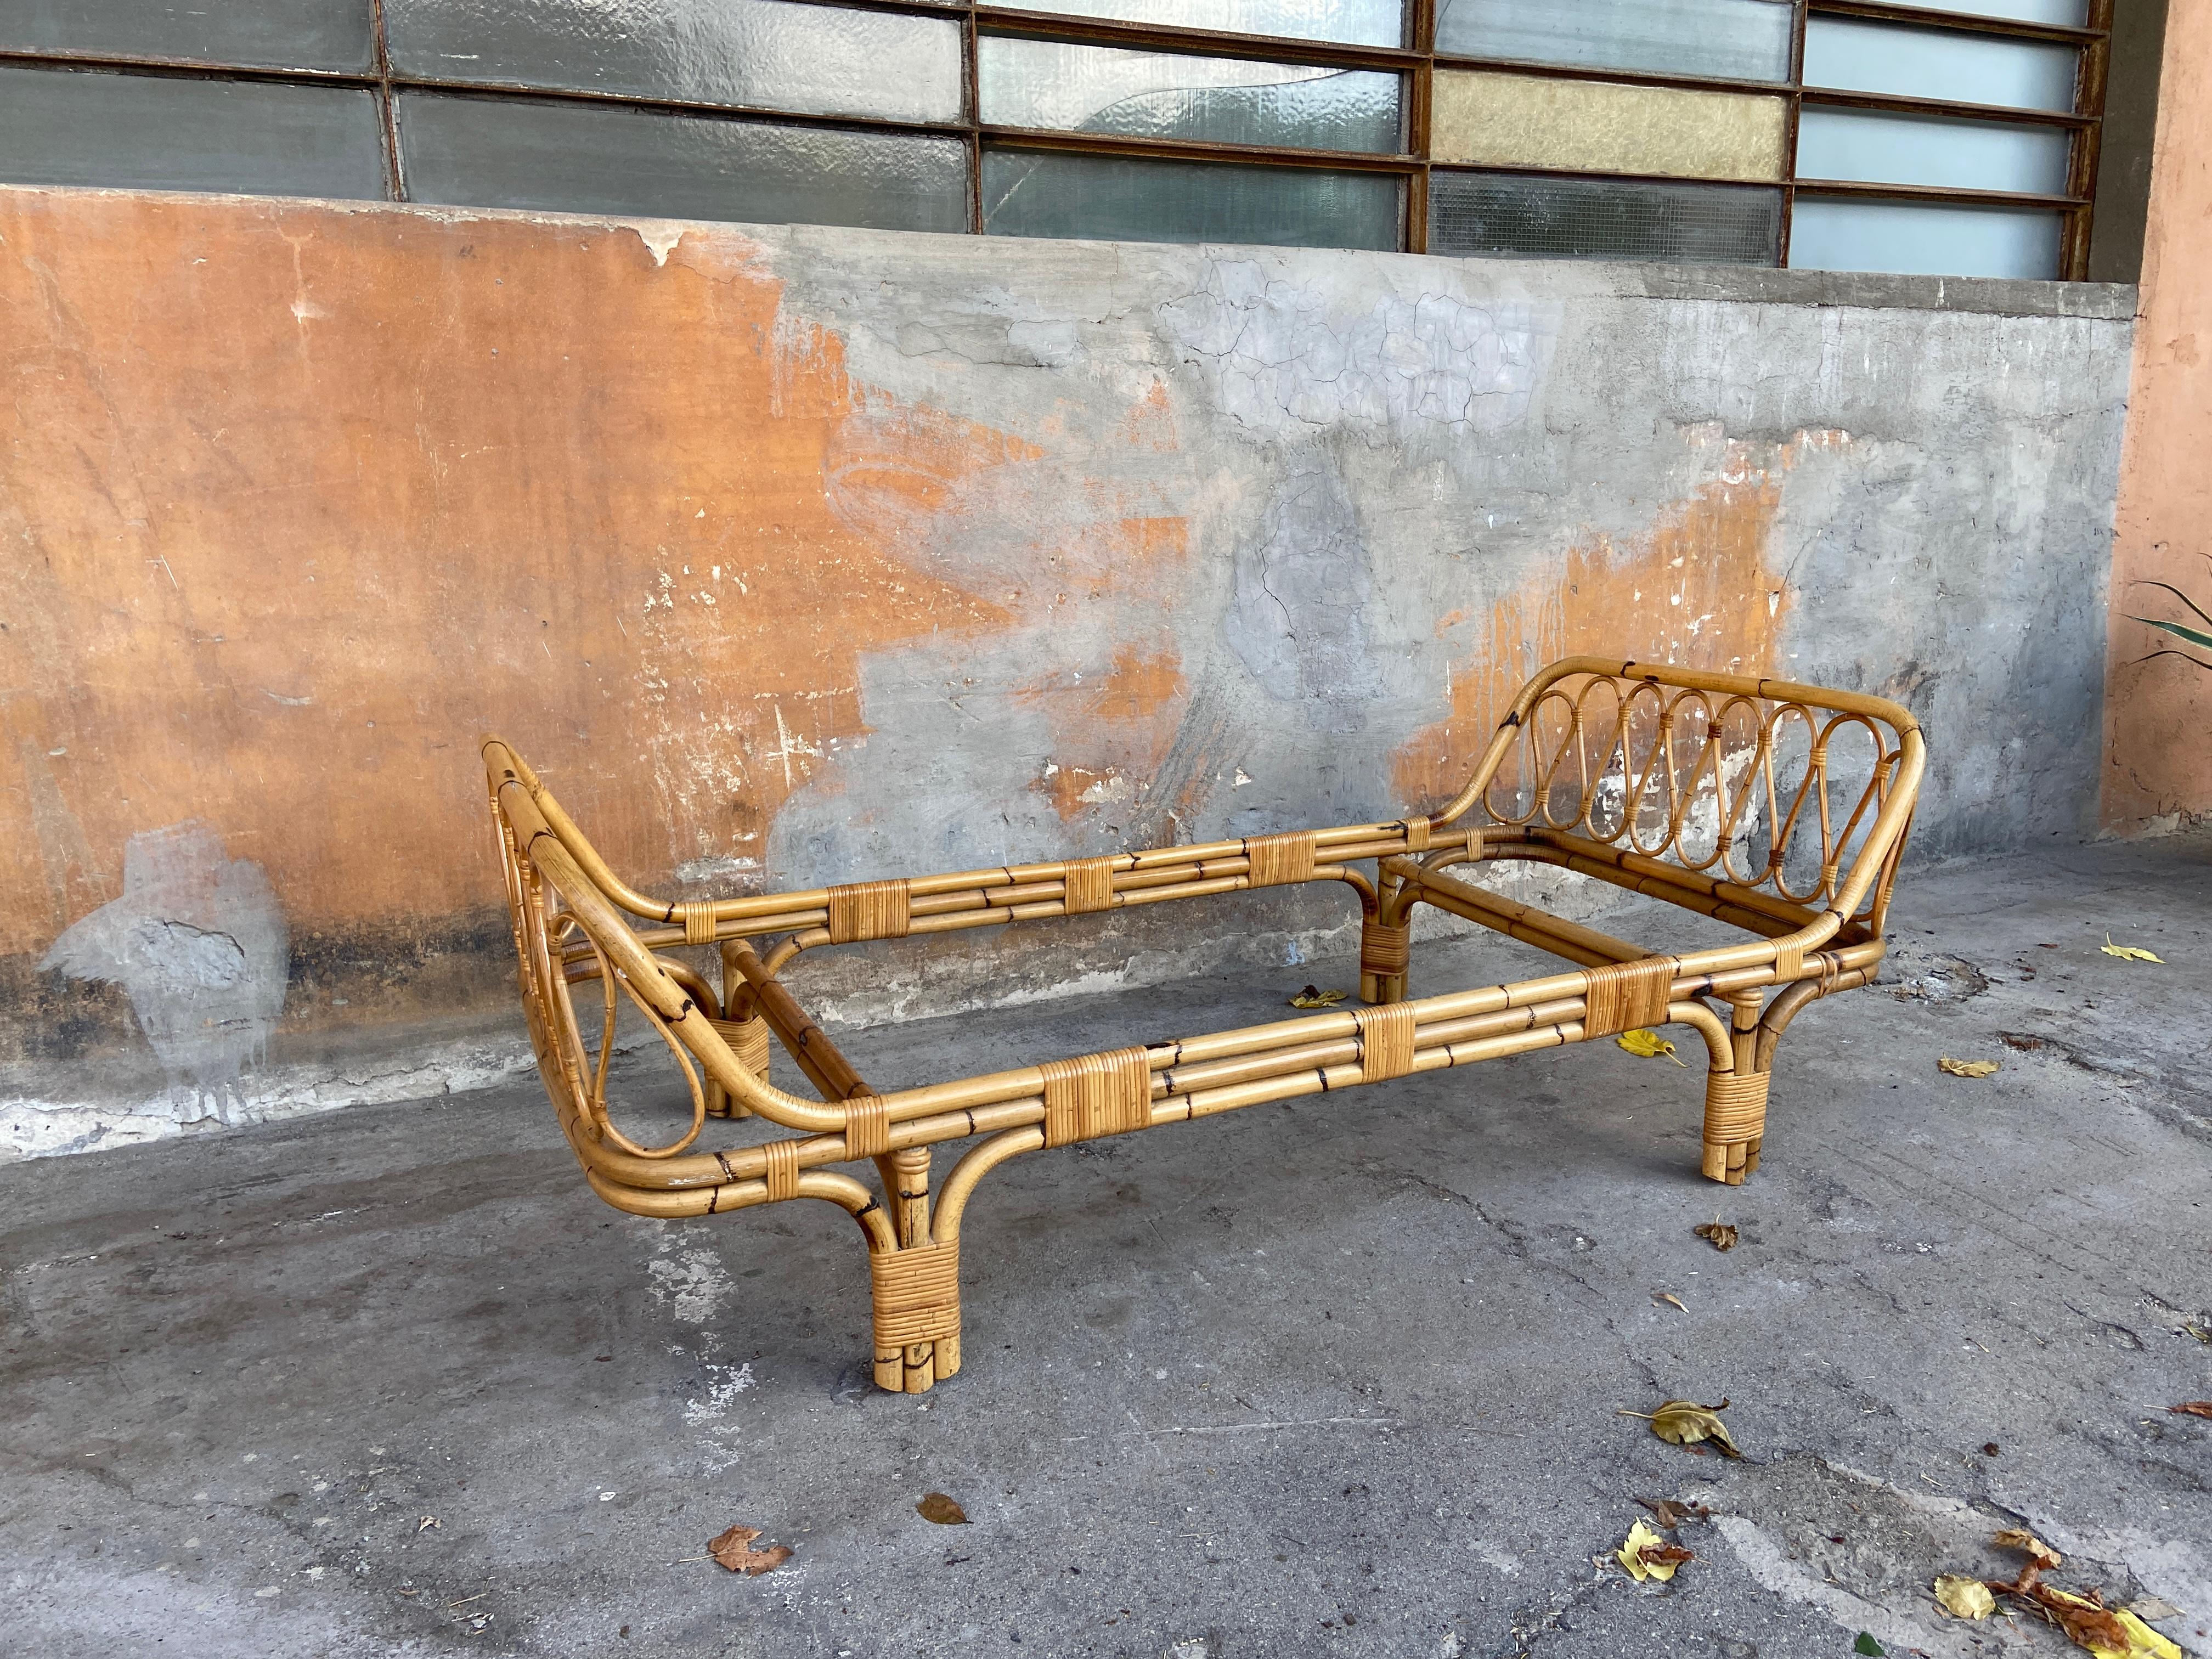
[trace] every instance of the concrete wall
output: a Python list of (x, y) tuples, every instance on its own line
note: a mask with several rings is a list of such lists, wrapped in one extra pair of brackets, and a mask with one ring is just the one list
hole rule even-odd
[[(2206, 309), (2212, 305), (2212, 7), (2177, 4), (2167, 15), (2128, 428), (2116, 526), (2102, 809), (2106, 827), (2123, 835), (2169, 831), (2203, 822), (2212, 807), (2212, 674), (2175, 655), (2145, 659), (2182, 642), (2130, 618), (2148, 616), (2203, 626), (2173, 595), (2142, 584), (2167, 581), (2212, 612), (2212, 335)], [(2212, 663), (2212, 651), (2194, 652), (2198, 659)]]
[[(0, 1054), (13, 1145), (45, 1151), (471, 1081), (520, 1054), (473, 734), (496, 728), (533, 758), (621, 868), (654, 885), (800, 884), (1390, 815), (1451, 790), (1527, 671), (1580, 648), (1784, 673), (1903, 697), (1932, 727), (1934, 762), (1916, 845), (1922, 856), (2027, 845), (2091, 829), (2109, 535), (2132, 305), (2131, 289), (773, 230), (240, 199), (0, 191), (0, 339), (9, 387), (1, 454)], [(1341, 902), (1271, 894), (1161, 917), (1090, 918), (1007, 943), (883, 945), (800, 982), (834, 1013), (909, 1012), (1340, 946)]]

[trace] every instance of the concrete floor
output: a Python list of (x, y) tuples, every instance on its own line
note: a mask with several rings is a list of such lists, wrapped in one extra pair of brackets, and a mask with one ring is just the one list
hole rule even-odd
[[(1018, 1160), (982, 1186), (966, 1226), (967, 1370), (926, 1397), (879, 1395), (866, 1382), (865, 1273), (851, 1223), (822, 1205), (671, 1225), (619, 1217), (588, 1195), (535, 1084), (0, 1170), (0, 1650), (12, 1655), (916, 1655), (1844, 1656), (1858, 1632), (1927, 1656), (2073, 1651), (2049, 1628), (1942, 1620), (1926, 1595), (1937, 1571), (2010, 1571), (1986, 1536), (2022, 1520), (2070, 1556), (2057, 1582), (2178, 1605), (2160, 1629), (2212, 1654), (2212, 1424), (2163, 1409), (2211, 1393), (2212, 1243), (2212, 1115), (2203, 1014), (2212, 979), (2212, 844), (2166, 841), (1925, 872), (1905, 884), (1887, 981), (1806, 1013), (1784, 1043), (1765, 1168), (1735, 1191), (1697, 1177), (1698, 1076), (1599, 1043)], [(1265, 1016), (1305, 979), (1346, 982), (1338, 963), (1010, 1011), (851, 1042), (870, 1074), (890, 1083)], [(1669, 1586), (1638, 1588), (1601, 1556), (1638, 1516), (1638, 1496), (1695, 1498), (1714, 1512), (1680, 1534), (1698, 1556)], [(1631, 1417), (1669, 1395), (1729, 1400), (1741, 1462), (1666, 1445)], [(1519, 947), (1485, 940), (1417, 952), (1418, 989), (1527, 972)], [(797, 1551), (782, 1570), (748, 1579), (698, 1558), (735, 1521)], [(954, 1495), (973, 1524), (935, 1527), (913, 1508), (931, 1490)], [(1939, 1075), (1941, 1054), (2002, 1060), (1987, 1082)], [(2166, 957), (2162, 968), (2102, 956), (2105, 931)], [(1743, 1233), (1724, 1256), (1690, 1232), (1717, 1214)], [(1615, 915), (1609, 929), (1666, 945), (1644, 915)]]

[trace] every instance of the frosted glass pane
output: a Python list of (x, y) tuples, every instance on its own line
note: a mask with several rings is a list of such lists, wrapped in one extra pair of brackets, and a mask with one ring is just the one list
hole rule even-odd
[(362, 89), (51, 70), (0, 64), (0, 179), (16, 183), (380, 199), (386, 195), (381, 124), (373, 94)]
[(1775, 264), (1778, 255), (1781, 193), (1775, 189), (1437, 171), (1431, 175), (1429, 252), (1435, 254), (1628, 259), (1692, 264)]
[(1804, 85), (1997, 106), (2067, 112), (2073, 109), (2077, 52), (2074, 47), (1935, 29), (1904, 27), (1818, 15), (1808, 19), (1803, 75)]
[(952, 21), (769, 0), (384, 0), (389, 48), (397, 71), (417, 78), (602, 92), (669, 100), (924, 121), (956, 121), (962, 113), (961, 25)]
[(1263, 34), (1355, 44), (1396, 46), (1404, 44), (1404, 8), (1400, 0), (998, 0), (1011, 9), (1228, 32)]
[(2061, 216), (2054, 211), (1947, 206), (1816, 198), (1800, 193), (1793, 209), (1790, 264), (1801, 268), (1954, 276), (2056, 279), (2059, 274)]
[(961, 231), (968, 228), (964, 148), (959, 139), (850, 131), (655, 112), (611, 106), (410, 92), (399, 97), (398, 115), (410, 191), (416, 200), (457, 204), (762, 222), (805, 222), (931, 231)]
[(192, 3), (191, 0), (0, 0), (0, 50), (124, 56), (240, 67), (294, 68), (338, 71), (364, 71), (373, 61), (372, 0), (221, 0), (221, 3)]
[(2066, 192), (2070, 136), (2065, 128), (2023, 126), (1808, 106), (1802, 112), (1796, 166), (1798, 178), (1929, 185), (2059, 195)]
[(987, 149), (982, 159), (985, 230), (1007, 235), (1193, 243), (1218, 242), (1377, 249), (1400, 247), (1401, 180), (1395, 175)]
[(1792, 10), (1788, 0), (1441, 0), (1436, 40), (1439, 53), (1778, 82), (1788, 81)]
[(1642, 85), (1500, 71), (1438, 70), (1433, 78), (1430, 151), (1434, 161), (1507, 168), (1644, 174), (1743, 181), (1780, 181), (1785, 160), (1787, 104), (1780, 96)]
[(1931, 9), (1957, 13), (2071, 27), (2085, 27), (2087, 21), (2087, 0), (1942, 0), (1942, 3)]
[(1042, 40), (986, 37), (979, 40), (979, 93), (982, 120), (988, 124), (1222, 142), (1389, 153), (1400, 149), (1401, 80), (1395, 74), (1127, 51)]

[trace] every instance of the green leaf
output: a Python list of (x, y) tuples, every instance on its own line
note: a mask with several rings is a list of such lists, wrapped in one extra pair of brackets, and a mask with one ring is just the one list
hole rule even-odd
[(1855, 1654), (1869, 1656), (1883, 1656), (1887, 1651), (1870, 1632), (1863, 1631), (1858, 1632), (1852, 1650)]
[(2132, 585), (2143, 585), (2161, 588), (2175, 596), (2197, 617), (2208, 624), (2212, 624), (2212, 614), (2209, 614), (2179, 588), (2169, 583), (2154, 580), (2142, 579)]
[(2212, 633), (2173, 623), (2143, 617), (2132, 617), (2130, 618), (2169, 633), (2198, 647), (2212, 648)]

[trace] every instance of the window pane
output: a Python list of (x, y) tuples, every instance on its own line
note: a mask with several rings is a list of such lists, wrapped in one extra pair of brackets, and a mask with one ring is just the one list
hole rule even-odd
[(1772, 265), (1778, 261), (1781, 196), (1778, 189), (1438, 171), (1431, 173), (1430, 252), (1439, 254), (1634, 259), (1680, 263)]
[(0, 64), (0, 175), (11, 182), (379, 199), (386, 195), (381, 124), (373, 94), (359, 89), (58, 70)]
[(1401, 143), (1401, 77), (1394, 74), (1135, 52), (1041, 40), (987, 37), (979, 41), (979, 93), (982, 120), (992, 125), (1344, 150), (1395, 152)]
[(2059, 274), (2062, 216), (2056, 211), (1941, 206), (1931, 204), (1825, 198), (1799, 193), (1793, 209), (1790, 264), (1801, 268), (1924, 274), (2056, 279)]
[(1582, 172), (1625, 173), (1760, 182), (1779, 180), (1783, 171), (1786, 106), (1780, 98), (1479, 71), (1439, 70), (1433, 76), (1431, 153), (1437, 161)]
[(1772, 82), (1788, 81), (1792, 9), (1788, 0), (1441, 0), (1437, 25), (1437, 48), (1440, 53)]
[(999, 0), (1012, 9), (1236, 33), (1266, 34), (1352, 44), (1395, 46), (1404, 44), (1403, 7), (1400, 0)]
[(1931, 9), (1957, 13), (2072, 27), (2084, 27), (2087, 22), (2087, 0), (1942, 0), (1942, 3)]
[(665, 113), (589, 104), (412, 93), (399, 100), (398, 119), (410, 191), (418, 200), (459, 204), (767, 222), (808, 222), (957, 232), (967, 228), (964, 150), (957, 139), (830, 130)]
[(982, 156), (985, 229), (992, 234), (1194, 243), (1217, 242), (1381, 249), (1400, 247), (1401, 180), (1395, 175), (989, 149)]
[(2073, 109), (2077, 51), (2074, 47), (1935, 29), (1904, 27), (1822, 15), (1808, 18), (1802, 82), (1806, 85), (2006, 106), (2066, 112)]
[(234, 66), (364, 71), (374, 58), (370, 0), (230, 0), (193, 5), (163, 0), (7, 0), (0, 5), (0, 49), (136, 57)]
[(2023, 126), (1808, 106), (1802, 112), (1796, 164), (1798, 178), (1931, 185), (2035, 193), (2065, 194), (2071, 137), (2065, 128)]
[(653, 4), (607, 4), (599, 0), (385, 0), (389, 46), (396, 70), (421, 78), (595, 91), (671, 100), (926, 121), (957, 121), (962, 112), (961, 27), (953, 21), (767, 0), (659, 0)]

